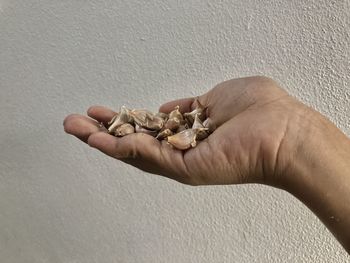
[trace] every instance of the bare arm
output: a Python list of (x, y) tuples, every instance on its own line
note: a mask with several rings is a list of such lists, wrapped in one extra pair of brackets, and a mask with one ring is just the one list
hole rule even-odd
[(330, 122), (320, 115), (317, 114), (305, 130), (304, 139), (304, 145), (299, 149), (291, 172), (284, 182), (283, 188), (291, 193), (309, 207), (331, 231), (350, 254), (350, 140), (338, 129)]

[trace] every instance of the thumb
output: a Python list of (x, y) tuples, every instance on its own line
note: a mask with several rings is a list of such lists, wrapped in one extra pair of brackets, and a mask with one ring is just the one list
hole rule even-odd
[(202, 105), (206, 107), (207, 105), (208, 107), (209, 99), (208, 93), (206, 93), (202, 95), (201, 96), (178, 99), (165, 103), (164, 104), (160, 106), (159, 111), (161, 112), (168, 113), (172, 111), (176, 106), (180, 106), (179, 107), (180, 112), (184, 113), (185, 112), (190, 112), (195, 109), (197, 105), (197, 101)]
[(185, 112), (189, 112), (192, 110), (192, 106), (195, 100), (195, 98), (191, 97), (193, 98), (184, 98), (175, 100), (165, 103), (164, 104), (160, 106), (159, 111), (161, 112), (168, 113), (172, 111), (176, 106), (180, 106), (179, 107), (180, 112), (184, 113)]

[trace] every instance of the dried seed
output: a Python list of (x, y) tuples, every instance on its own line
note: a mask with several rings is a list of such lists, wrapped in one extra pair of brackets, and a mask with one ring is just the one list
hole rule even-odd
[(178, 133), (184, 130), (189, 129), (189, 127), (187, 123), (183, 124), (180, 124), (179, 128), (176, 130), (176, 133)]
[(169, 136), (173, 135), (173, 133), (170, 129), (166, 129), (164, 130), (159, 133), (158, 134), (156, 137), (158, 140), (162, 140), (168, 137)]
[(197, 134), (197, 135), (196, 139), (198, 140), (202, 140), (208, 137), (209, 136), (209, 132), (208, 134), (207, 130), (199, 130)]
[(121, 125), (125, 123), (128, 123), (131, 122), (131, 124), (133, 119), (130, 115), (130, 110), (129, 110), (124, 106), (122, 106), (120, 112), (116, 117), (115, 119), (113, 116), (114, 121), (112, 122), (111, 120), (111, 125), (109, 126), (108, 131), (110, 133), (114, 133), (117, 128)]
[(176, 118), (180, 121), (184, 120), (183, 119), (183, 116), (181, 112), (179, 110), (179, 106), (176, 106), (174, 110), (169, 113), (169, 119), (173, 119)]
[(180, 150), (184, 150), (196, 145), (196, 136), (197, 134), (195, 130), (191, 129), (187, 129), (176, 134), (168, 137), (167, 138), (168, 143), (169, 143), (176, 148)]
[(195, 114), (194, 123), (193, 121), (192, 129), (203, 128), (204, 128), (204, 126), (201, 120), (200, 119), (198, 114)]
[[(192, 126), (192, 129), (198, 129), (198, 131), (196, 139), (201, 140), (202, 140), (209, 136), (209, 132), (208, 134), (207, 130), (202, 122), (199, 118), (198, 114), (196, 114), (195, 117), (194, 122)], [(204, 128), (206, 129), (201, 129)]]
[(148, 118), (152, 119), (154, 115), (151, 111), (144, 109), (134, 109), (130, 111), (130, 115), (137, 119), (137, 120), (143, 122), (141, 121), (145, 121)]
[(199, 118), (202, 120), (206, 119), (205, 118), (205, 111), (206, 107), (205, 107), (200, 103), (198, 99), (195, 100), (195, 101), (197, 105), (195, 109), (192, 111), (188, 113), (184, 113), (184, 117), (191, 127), (194, 122), (195, 117), (198, 113)]
[(198, 133), (204, 130), (206, 130), (206, 128), (200, 128), (198, 129), (187, 129), (180, 132), (174, 135), (167, 137), (167, 140), (169, 144), (180, 150), (185, 150), (191, 147), (195, 147), (196, 145), (196, 138)]
[(107, 124), (110, 125), (115, 121), (119, 114), (117, 112), (113, 117)]
[(142, 126), (141, 124), (145, 123), (147, 119), (153, 119), (153, 113), (147, 110), (143, 109), (134, 109), (130, 111), (130, 115), (131, 115), (135, 123), (141, 126)]
[(115, 130), (115, 135), (121, 137), (126, 135), (131, 134), (135, 132), (135, 130), (134, 126), (129, 123), (124, 123)]
[(208, 128), (208, 132), (211, 133), (216, 129), (216, 125), (212, 119), (208, 117), (203, 123), (204, 127), (207, 128)]
[(171, 131), (175, 131), (179, 128), (180, 124), (180, 120), (177, 118), (169, 118), (166, 122), (164, 126), (164, 129), (170, 129)]
[(130, 114), (133, 118), (134, 122), (141, 127), (151, 130), (159, 130), (163, 127), (164, 123), (164, 121), (162, 117), (156, 116), (152, 113), (150, 111), (144, 110), (132, 110), (130, 113)]
[(161, 112), (159, 112), (155, 114), (156, 117), (160, 117), (161, 118), (165, 121), (167, 121), (169, 117), (169, 114)]
[(145, 125), (144, 127), (149, 129), (158, 131), (161, 130), (164, 125), (165, 122), (163, 118), (155, 116), (154, 116), (153, 120), (150, 120), (146, 121)]

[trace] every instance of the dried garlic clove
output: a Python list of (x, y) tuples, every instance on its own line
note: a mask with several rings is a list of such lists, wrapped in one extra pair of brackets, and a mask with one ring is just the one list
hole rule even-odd
[(131, 134), (135, 132), (135, 130), (134, 126), (129, 123), (124, 123), (115, 130), (115, 135), (119, 137), (125, 136), (126, 135)]
[(170, 129), (166, 129), (162, 131), (155, 137), (159, 140), (162, 140), (167, 138), (169, 136), (173, 135), (173, 133)]
[(133, 118), (130, 115), (130, 110), (128, 109), (124, 106), (122, 106), (120, 112), (115, 119), (113, 116), (113, 118), (114, 120), (109, 127), (108, 130), (109, 133), (114, 133), (117, 128), (121, 125), (125, 123), (132, 122)]
[(169, 118), (166, 122), (164, 126), (164, 129), (170, 129), (172, 131), (176, 131), (180, 126), (180, 120), (177, 118)]
[(197, 134), (197, 135), (196, 139), (198, 140), (202, 140), (207, 137), (209, 136), (208, 129), (209, 128), (197, 128), (195, 129)]
[(208, 129), (207, 129), (199, 118), (198, 114), (196, 114), (195, 117), (194, 122), (192, 126), (192, 129), (196, 129), (198, 130), (197, 137), (195, 137), (199, 140), (202, 140), (207, 137), (209, 136)]
[(160, 117), (161, 118), (165, 121), (167, 121), (169, 117), (169, 114), (161, 112), (159, 112), (155, 114), (156, 117)]
[(165, 121), (160, 117), (154, 116), (152, 120), (151, 119), (147, 119), (143, 126), (145, 128), (158, 131), (162, 129), (164, 125)]
[(208, 118), (203, 122), (204, 127), (207, 128), (208, 128), (208, 132), (211, 133), (216, 129), (216, 125), (212, 119)]
[(194, 147), (196, 146), (196, 139), (198, 132), (206, 128), (202, 128), (198, 129), (187, 129), (180, 132), (174, 135), (167, 137), (167, 140), (169, 144), (180, 150), (185, 150), (191, 147), (191, 146)]
[(179, 128), (175, 131), (178, 133), (184, 130), (189, 129), (189, 127), (187, 123), (183, 124), (180, 124)]
[(205, 111), (206, 107), (205, 107), (200, 103), (198, 99), (195, 100), (195, 101), (197, 105), (195, 109), (192, 111), (188, 113), (184, 113), (183, 115), (187, 122), (191, 125), (194, 123), (195, 116), (198, 114), (199, 118), (202, 120), (206, 119), (205, 118)]
[(153, 113), (147, 110), (143, 109), (134, 109), (130, 111), (130, 115), (131, 115), (135, 123), (138, 123), (136, 124), (140, 125), (140, 123), (145, 123), (147, 119), (153, 119), (154, 115)]
[(115, 121), (119, 114), (117, 112), (113, 117), (107, 124), (110, 125)]
[(167, 138), (168, 143), (180, 150), (185, 150), (191, 147), (191, 146), (196, 140), (196, 136), (197, 134), (195, 130), (191, 129), (187, 129), (176, 134), (168, 137)]
[(140, 126), (137, 124), (135, 124), (135, 132), (138, 133), (144, 133), (150, 135), (154, 137), (157, 135), (157, 131), (155, 130), (150, 130)]
[(192, 127), (192, 129), (205, 128), (204, 125), (200, 119), (198, 114), (196, 114), (194, 120)]
[(179, 106), (176, 106), (174, 110), (169, 113), (169, 119), (173, 119), (176, 118), (180, 121), (184, 120), (183, 119), (183, 116), (181, 112), (179, 110)]
[(208, 133), (206, 128), (203, 128), (206, 130), (198, 130), (196, 139), (198, 140), (202, 140), (208, 137), (209, 135), (209, 133)]
[(141, 127), (151, 130), (159, 130), (163, 127), (164, 123), (164, 121), (162, 117), (156, 116), (152, 113), (150, 111), (144, 110), (132, 110), (130, 113), (133, 118), (134, 122)]

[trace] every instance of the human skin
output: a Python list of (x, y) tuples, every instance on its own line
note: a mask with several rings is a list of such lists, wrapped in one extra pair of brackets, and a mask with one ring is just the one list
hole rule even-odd
[[(101, 106), (90, 107), (87, 113), (89, 117), (77, 114), (70, 114), (64, 121), (64, 128), (67, 133), (74, 135), (91, 146), (110, 156), (147, 172), (164, 176), (189, 185), (237, 184), (244, 183), (260, 183), (283, 189), (291, 193), (309, 207), (325, 224), (350, 254), (350, 139), (321, 114), (292, 97), (274, 81), (265, 77), (258, 76), (231, 80), (221, 83), (206, 93), (197, 97), (200, 103), (207, 108), (206, 113), (218, 127), (213, 133), (194, 148), (182, 152), (171, 147), (164, 141), (159, 141), (148, 134), (138, 133), (119, 138), (109, 135), (99, 123), (106, 123), (116, 114), (111, 110)], [(178, 104), (181, 112), (188, 112), (196, 108), (195, 98), (185, 98), (166, 103), (159, 108), (161, 112), (170, 112)]]

